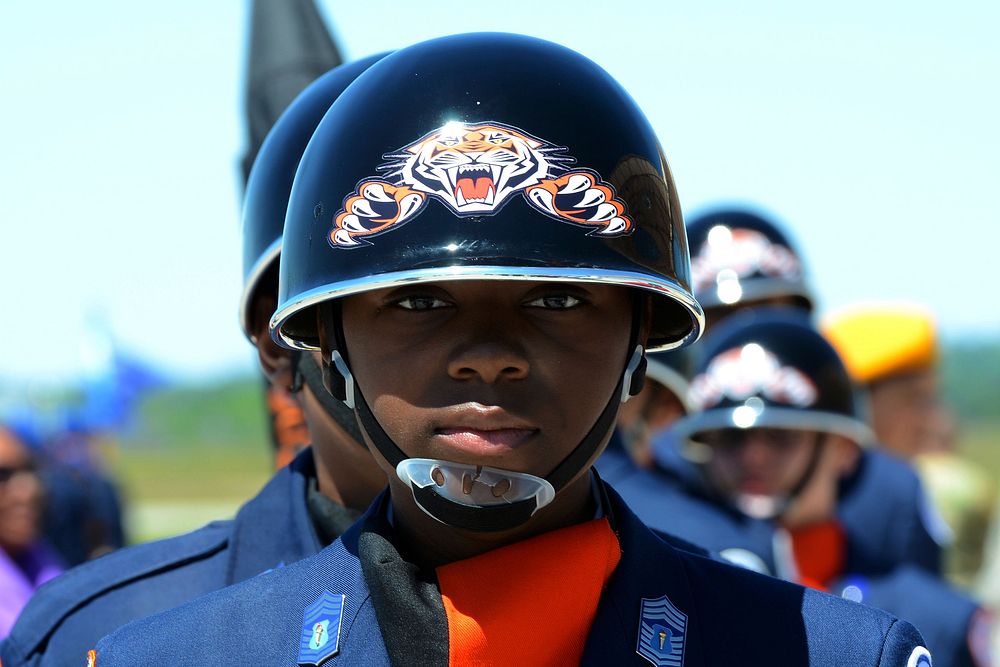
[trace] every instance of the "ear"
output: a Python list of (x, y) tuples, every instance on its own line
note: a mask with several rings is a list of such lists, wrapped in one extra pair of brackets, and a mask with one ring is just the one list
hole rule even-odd
[(292, 352), (277, 345), (271, 338), (268, 328), (269, 320), (276, 307), (276, 299), (269, 295), (262, 295), (257, 298), (254, 309), (253, 332), (255, 344), (257, 348), (259, 363), (264, 374), (270, 383), (280, 387), (292, 387), (294, 380), (294, 373), (292, 361)]
[(838, 474), (841, 478), (846, 477), (854, 471), (859, 463), (861, 455), (861, 451), (860, 447), (845, 437), (838, 435), (831, 434), (827, 436), (828, 440), (825, 444), (836, 449), (835, 455)]

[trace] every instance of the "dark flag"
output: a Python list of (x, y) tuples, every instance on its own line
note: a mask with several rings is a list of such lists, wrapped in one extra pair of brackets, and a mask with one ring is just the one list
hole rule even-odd
[(248, 178), (251, 166), (264, 139), (273, 124), (288, 105), (305, 87), (322, 74), (344, 61), (313, 0), (252, 0), (245, 89), (247, 148), (242, 161), (243, 183)]
[[(320, 76), (344, 61), (313, 0), (252, 0), (245, 83), (245, 101), (247, 148), (242, 160), (242, 177), (245, 185), (259, 150), (266, 136), (281, 114), (302, 90)], [(265, 379), (266, 408), (270, 416), (268, 425), (277, 468), (287, 464), (297, 451), (308, 444), (309, 439), (301, 409), (296, 401), (283, 388), (270, 385)]]

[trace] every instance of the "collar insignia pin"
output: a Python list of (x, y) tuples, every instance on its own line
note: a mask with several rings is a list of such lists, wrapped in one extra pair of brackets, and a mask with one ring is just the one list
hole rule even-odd
[(688, 617), (674, 606), (665, 595), (658, 598), (641, 600), (640, 620), (636, 651), (641, 656), (657, 667), (683, 667), (685, 635)]
[(343, 612), (346, 596), (342, 594), (336, 595), (325, 591), (316, 601), (305, 609), (301, 632), (298, 665), (302, 667), (317, 667), (338, 653)]

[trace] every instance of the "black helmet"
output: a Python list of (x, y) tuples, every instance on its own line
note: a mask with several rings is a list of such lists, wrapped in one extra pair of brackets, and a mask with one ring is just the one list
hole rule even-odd
[(695, 296), (704, 308), (725, 308), (773, 298), (789, 297), (806, 310), (812, 310), (814, 298), (805, 281), (801, 257), (777, 224), (757, 213), (741, 208), (725, 208), (693, 216), (688, 222), (687, 230), (691, 251), (692, 282)]
[(651, 348), (679, 346), (698, 337), (704, 316), (690, 293), (686, 241), (679, 204), (666, 161), (652, 128), (627, 93), (602, 68), (572, 51), (538, 39), (506, 34), (473, 34), (436, 39), (394, 53), (370, 69), (334, 104), (305, 152), (288, 212), (288, 238), (281, 270), (279, 308), (271, 324), (276, 340), (299, 350), (318, 347), (314, 305), (324, 301), (403, 282), (452, 279), (567, 280), (608, 282), (643, 289), (654, 297)]
[(833, 348), (812, 325), (805, 313), (786, 309), (760, 308), (733, 315), (701, 343), (704, 347), (690, 386), (689, 401), (693, 413), (673, 425), (678, 437), (696, 441), (705, 432), (722, 429), (777, 428), (804, 430), (842, 435), (860, 446), (871, 442), (871, 430), (857, 417), (851, 381), (844, 365)]
[(240, 323), (246, 336), (252, 340), (253, 304), (262, 279), (271, 269), (276, 269), (288, 200), (296, 168), (309, 139), (325, 113), (340, 94), (361, 73), (386, 54), (379, 54), (336, 67), (317, 79), (300, 93), (278, 119), (267, 136), (254, 162), (245, 193), (242, 222), (243, 262), (243, 288), (239, 309)]
[[(288, 207), (279, 285), (279, 306), (270, 324), (274, 340), (293, 349), (319, 349), (318, 315), (328, 316), (342, 297), (405, 283), (459, 280), (590, 281), (629, 287), (650, 297), (652, 308), (650, 347), (673, 348), (698, 339), (704, 314), (690, 293), (687, 243), (676, 193), (655, 133), (630, 96), (600, 67), (573, 51), (542, 40), (509, 34), (470, 34), (436, 39), (400, 50), (368, 69), (334, 104), (317, 129), (302, 158)], [(354, 380), (343, 353), (335, 349), (325, 361), (333, 392), (355, 407), (370, 440), (410, 486), (419, 506), (440, 521), (470, 529), (505, 529), (525, 521), (591, 460), (612, 430), (620, 399), (638, 390), (644, 361), (634, 322), (630, 359), (623, 359), (623, 380), (588, 436), (545, 479), (513, 472), (408, 458), (380, 427)], [(498, 499), (487, 486), (489, 479), (509, 490)], [(469, 490), (460, 483), (463, 475), (484, 483)], [(340, 321), (329, 320), (335, 333)]]
[[(705, 342), (704, 355), (691, 382), (689, 394), (691, 413), (674, 424), (673, 432), (688, 457), (699, 463), (708, 463), (715, 452), (708, 434), (737, 432), (755, 428), (781, 429), (839, 435), (860, 446), (871, 443), (871, 431), (856, 416), (851, 382), (843, 364), (832, 347), (813, 327), (806, 312), (785, 308), (757, 308), (736, 314), (724, 321)], [(819, 465), (821, 441), (818, 437), (813, 444), (807, 467), (790, 490), (777, 495), (715, 490), (742, 512), (757, 518), (775, 518), (783, 514), (808, 485)]]

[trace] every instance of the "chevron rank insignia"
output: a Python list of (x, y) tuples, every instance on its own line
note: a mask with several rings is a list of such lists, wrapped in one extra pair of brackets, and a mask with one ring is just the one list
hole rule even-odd
[(686, 626), (688, 617), (674, 606), (665, 595), (656, 599), (641, 599), (640, 621), (636, 652), (657, 667), (681, 667), (683, 663)]
[(336, 595), (325, 591), (315, 602), (305, 609), (301, 634), (298, 661), (300, 667), (318, 667), (324, 662), (338, 653), (343, 611), (346, 597), (344, 594)]

